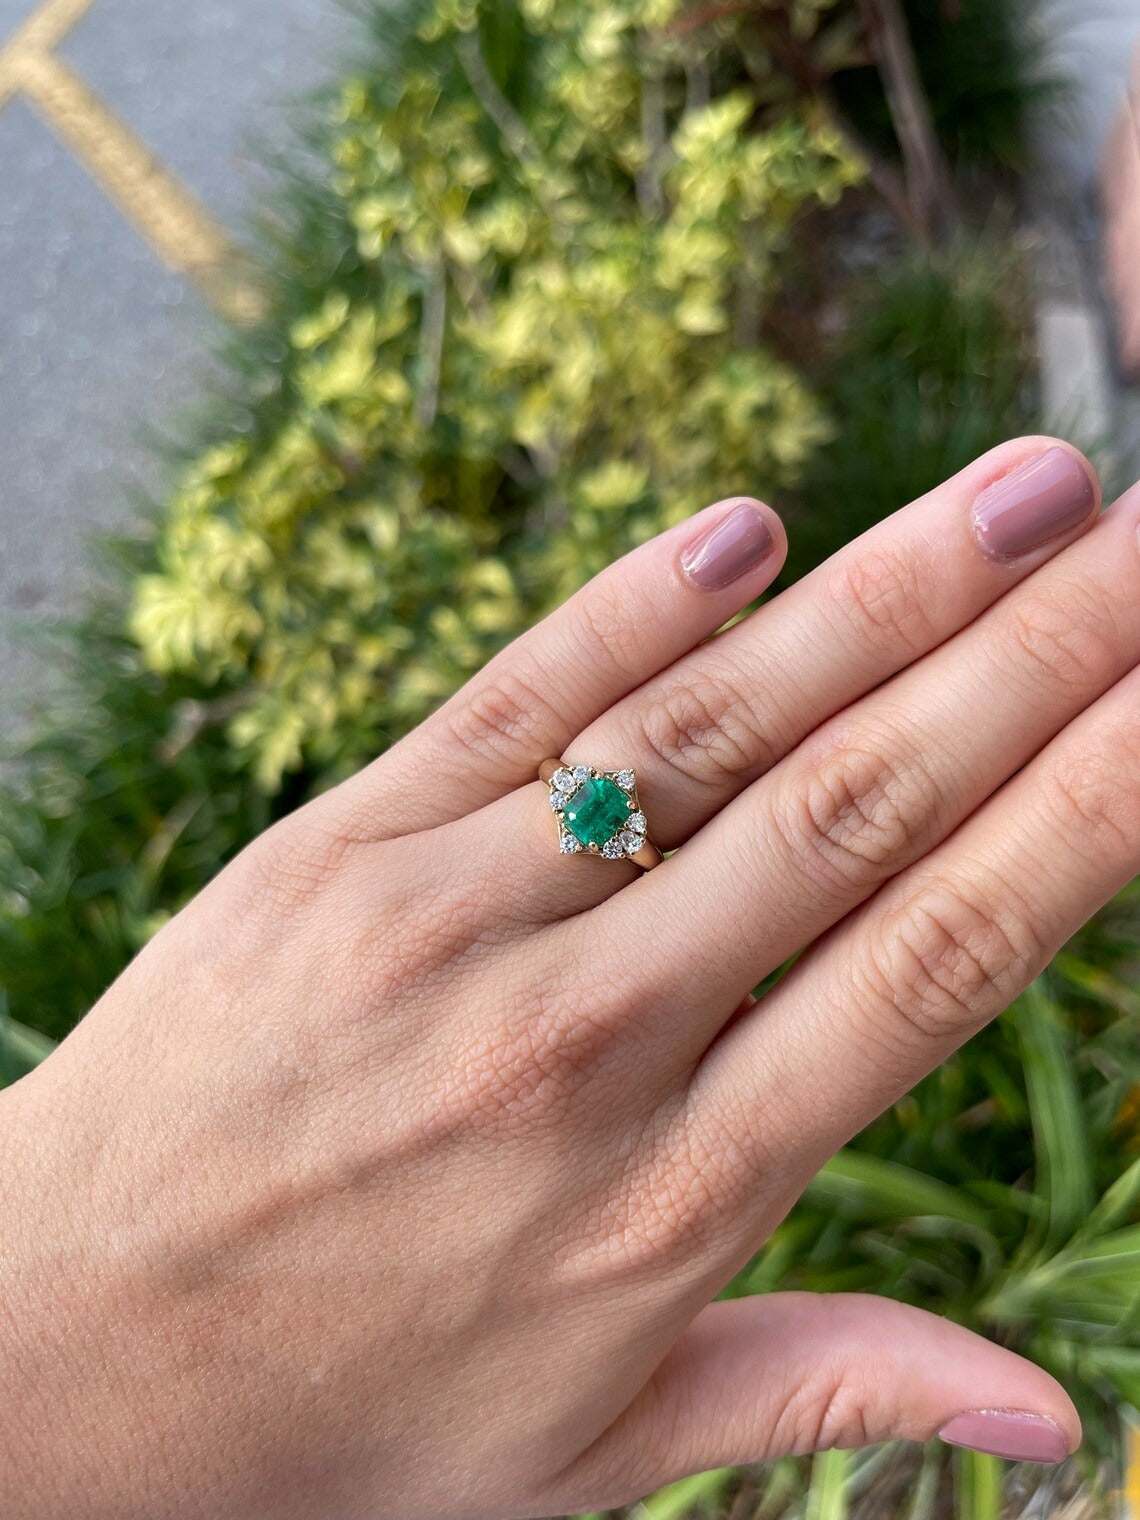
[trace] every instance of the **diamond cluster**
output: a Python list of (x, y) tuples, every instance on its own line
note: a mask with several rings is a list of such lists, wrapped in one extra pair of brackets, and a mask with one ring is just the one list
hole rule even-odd
[(558, 823), (560, 851), (566, 855), (586, 851), (611, 859), (620, 859), (636, 853), (645, 842), (646, 819), (638, 804), (633, 770), (603, 771), (587, 765), (558, 768), (549, 781), (549, 802)]

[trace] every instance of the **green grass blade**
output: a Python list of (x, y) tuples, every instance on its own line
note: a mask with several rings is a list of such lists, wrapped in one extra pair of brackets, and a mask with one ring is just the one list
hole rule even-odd
[(811, 1182), (807, 1195), (811, 1202), (857, 1216), (879, 1219), (893, 1219), (932, 1216), (954, 1220), (979, 1230), (987, 1231), (989, 1222), (986, 1210), (956, 1188), (900, 1164), (848, 1150), (834, 1157)]
[(1110, 1231), (1127, 1222), (1134, 1222), (1134, 1217), (1140, 1205), (1140, 1159), (1138, 1159), (1112, 1184), (1092, 1210), (1079, 1232), (1082, 1237), (1090, 1237)]
[(775, 1520), (786, 1515), (795, 1497), (801, 1494), (803, 1489), (799, 1462), (793, 1458), (785, 1458), (768, 1465), (758, 1479), (761, 1489), (754, 1516), (749, 1516), (749, 1520)]
[(922, 1463), (906, 1513), (905, 1520), (933, 1520), (943, 1466), (944, 1448), (931, 1443), (924, 1451)]
[(805, 1520), (846, 1520), (848, 1513), (848, 1480), (852, 1454), (848, 1451), (834, 1450), (817, 1454), (813, 1462), (805, 1516)]
[(46, 1036), (12, 1019), (0, 1007), (0, 1087), (12, 1083), (28, 1073), (43, 1061), (55, 1048), (55, 1042)]
[(1140, 1409), (1140, 1349), (1114, 1346), (1095, 1346), (1081, 1349), (1077, 1355), (1077, 1362), (1084, 1377), (1093, 1375), (1110, 1381), (1119, 1398), (1131, 1407)]
[(997, 1458), (966, 1450), (958, 1450), (955, 1459), (955, 1520), (1000, 1520), (1001, 1512), (1003, 1467)]
[(1067, 1239), (1090, 1214), (1094, 1194), (1086, 1125), (1074, 1079), (1063, 1014), (1046, 989), (1044, 979), (1040, 979), (1022, 996), (1015, 1016), (1025, 1069), (1037, 1161), (1038, 1189), (1049, 1205), (1049, 1235), (1054, 1241)]
[(695, 1510), (705, 1510), (723, 1495), (734, 1475), (734, 1469), (725, 1468), (695, 1475), (664, 1488), (645, 1500), (641, 1508), (651, 1520), (680, 1520)]

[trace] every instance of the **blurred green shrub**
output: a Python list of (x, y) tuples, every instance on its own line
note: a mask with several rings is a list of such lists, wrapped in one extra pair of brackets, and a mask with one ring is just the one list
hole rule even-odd
[(122, 633), (122, 606), (97, 608), (66, 634), (67, 682), (0, 784), (0, 1027), (4, 1013), (57, 1039), (69, 1031), (168, 915), (201, 888), (227, 859), (297, 798), (286, 793), (271, 802), (241, 765), (220, 724), (233, 690), (205, 688), (183, 677), (158, 677), (144, 667), (137, 646)]
[(817, 393), (836, 424), (834, 435), (809, 458), (795, 497), (797, 505), (790, 536), (788, 572), (796, 576), (905, 502), (912, 501), (998, 443), (1036, 426), (1035, 366), (1026, 301), (1026, 280), (1014, 242), (990, 238), (962, 243), (935, 257), (903, 255), (853, 281), (848, 294), (849, 318), (818, 379)]
[(791, 106), (771, 114), (729, 65), (732, 87), (693, 104), (684, 44), (671, 33), (678, 0), (629, 0), (593, 6), (527, 0), (516, 9), (437, 0), (404, 39), (400, 68), (353, 78), (340, 93), (334, 183), (354, 236), (341, 277), (292, 322), (267, 404), (252, 431), (220, 440), (191, 467), (164, 514), (157, 571), (139, 582), (132, 627), (152, 669), (239, 682), (247, 700), (228, 731), (267, 789), (303, 763), (340, 771), (416, 723), (528, 619), (628, 547), (744, 482), (789, 485), (826, 433), (825, 417), (800, 377), (761, 340), (761, 322), (795, 218), (807, 205), (833, 202), (861, 171), (820, 116)]

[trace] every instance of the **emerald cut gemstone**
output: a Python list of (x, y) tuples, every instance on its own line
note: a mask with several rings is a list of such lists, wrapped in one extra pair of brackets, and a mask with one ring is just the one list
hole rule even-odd
[(564, 825), (583, 845), (601, 847), (626, 825), (631, 806), (630, 798), (616, 783), (606, 778), (596, 777), (585, 782), (566, 802), (562, 816)]

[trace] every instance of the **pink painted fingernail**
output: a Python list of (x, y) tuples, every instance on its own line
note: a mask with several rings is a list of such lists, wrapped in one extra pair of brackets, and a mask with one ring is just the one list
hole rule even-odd
[(1084, 522), (1093, 509), (1097, 494), (1089, 471), (1078, 456), (1054, 446), (987, 487), (976, 500), (973, 513), (974, 530), (981, 547), (992, 558), (1008, 562), (1038, 548)]
[(682, 568), (692, 582), (704, 590), (722, 590), (748, 572), (756, 568), (774, 549), (774, 538), (764, 514), (756, 502), (743, 497), (734, 504), (726, 502), (719, 505), (733, 508), (684, 550), (681, 557)]
[(1023, 1411), (1000, 1409), (981, 1409), (958, 1414), (937, 1432), (943, 1442), (1010, 1460), (1054, 1464), (1062, 1461), (1070, 1454), (1068, 1441), (1060, 1427), (1047, 1417)]

